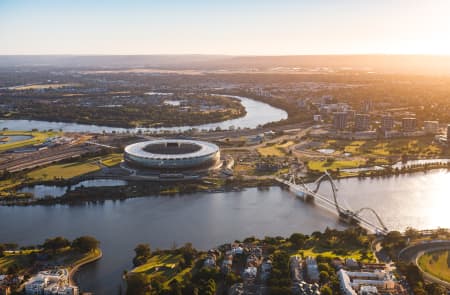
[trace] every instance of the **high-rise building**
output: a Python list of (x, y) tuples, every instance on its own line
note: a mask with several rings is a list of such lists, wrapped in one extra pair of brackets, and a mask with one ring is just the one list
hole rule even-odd
[(338, 130), (342, 130), (346, 128), (347, 122), (347, 113), (345, 112), (335, 112), (334, 115), (333, 120), (333, 124), (334, 128)]
[(346, 111), (347, 115), (347, 120), (349, 121), (353, 121), (355, 120), (356, 112), (355, 110), (351, 109)]
[(394, 125), (394, 121), (393, 117), (389, 115), (386, 115), (382, 117), (381, 122), (381, 129), (385, 131), (389, 131), (393, 129)]
[(424, 129), (425, 133), (430, 134), (437, 134), (439, 130), (439, 122), (437, 121), (424, 121)]
[(364, 102), (363, 100), (362, 107), (362, 112), (367, 113), (368, 113), (373, 110), (373, 104), (372, 100), (365, 100)]
[(447, 129), (447, 142), (450, 142), (450, 124), (448, 124)]
[(403, 118), (402, 121), (402, 127), (403, 131), (407, 132), (411, 132), (416, 130), (417, 125), (417, 121), (416, 118), (410, 117), (408, 118)]
[(370, 116), (367, 114), (356, 114), (355, 119), (355, 130), (360, 131), (365, 131), (370, 129)]

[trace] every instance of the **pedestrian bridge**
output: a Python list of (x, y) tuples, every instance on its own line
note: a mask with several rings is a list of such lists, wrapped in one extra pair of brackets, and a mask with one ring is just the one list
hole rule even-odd
[[(312, 184), (313, 189), (303, 183), (297, 184), (294, 175), (290, 175), (289, 179), (276, 178), (276, 181), (286, 186), (298, 197), (306, 201), (313, 201), (317, 204), (337, 214), (339, 219), (349, 224), (359, 225), (373, 232), (381, 234), (385, 234), (389, 232), (388, 228), (386, 227), (381, 218), (375, 210), (369, 207), (364, 207), (357, 210), (352, 210), (341, 205), (338, 201), (337, 192), (338, 190), (331, 175), (326, 170), (325, 173), (321, 176)], [(320, 186), (323, 181), (329, 181), (331, 186), (332, 194), (332, 199), (319, 193)], [(365, 218), (360, 214), (367, 211), (375, 217), (375, 221)]]

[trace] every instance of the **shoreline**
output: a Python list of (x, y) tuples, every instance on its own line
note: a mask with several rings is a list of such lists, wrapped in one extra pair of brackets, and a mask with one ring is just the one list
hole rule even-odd
[(83, 260), (72, 267), (69, 272), (69, 284), (74, 285), (78, 285), (75, 280), (74, 277), (81, 267), (99, 260), (102, 258), (103, 254), (102, 250), (99, 248), (93, 251), (98, 251), (98, 254), (84, 261)]
[[(268, 188), (274, 186), (284, 187), (275, 180), (275, 177), (269, 177), (258, 179), (229, 179), (229, 181), (214, 187), (198, 188), (206, 183), (202, 180), (182, 183), (173, 190), (173, 182), (149, 182), (133, 180), (126, 185), (120, 186), (104, 186), (80, 188), (66, 192), (62, 197), (48, 198), (12, 198), (0, 201), (0, 206), (29, 206), (42, 205), (46, 206), (63, 205), (71, 205), (112, 200), (125, 200), (135, 198), (165, 196), (170, 197), (180, 195), (186, 195), (194, 193), (218, 193), (242, 191), (248, 188)], [(393, 177), (437, 170), (449, 170), (448, 164), (437, 167), (433, 166), (427, 169), (422, 166), (412, 170), (407, 169), (399, 170), (395, 173), (384, 174), (377, 171), (373, 174), (369, 172), (363, 176), (359, 175), (334, 177), (335, 180), (355, 178), (362, 180), (367, 179)], [(61, 182), (57, 181), (37, 183), (43, 185), (54, 185), (60, 187), (65, 187), (75, 182), (65, 180)], [(304, 179), (304, 183), (313, 182), (323, 174), (313, 174), (308, 176)], [(77, 178), (78, 181), (104, 179), (108, 177), (91, 177)], [(123, 178), (119, 177), (107, 179), (127, 180)]]

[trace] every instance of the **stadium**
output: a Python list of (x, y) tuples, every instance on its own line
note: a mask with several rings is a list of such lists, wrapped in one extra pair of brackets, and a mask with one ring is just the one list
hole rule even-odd
[(146, 170), (153, 171), (160, 173), (177, 173), (205, 171), (220, 167), (220, 151), (217, 145), (207, 142), (193, 140), (171, 139), (164, 139), (162, 140), (146, 141), (128, 145), (125, 149), (124, 157), (127, 164), (133, 167), (142, 168)]

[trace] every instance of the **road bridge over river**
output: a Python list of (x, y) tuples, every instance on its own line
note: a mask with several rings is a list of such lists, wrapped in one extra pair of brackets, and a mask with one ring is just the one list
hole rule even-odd
[[(313, 188), (310, 187), (303, 183), (297, 184), (294, 175), (290, 176), (289, 180), (278, 178), (275, 179), (280, 183), (287, 186), (298, 197), (306, 201), (313, 201), (317, 204), (337, 214), (340, 220), (350, 224), (357, 224), (371, 231), (381, 234), (385, 234), (389, 231), (376, 211), (369, 207), (364, 207), (354, 211), (341, 205), (338, 201), (337, 192), (338, 190), (331, 175), (327, 172), (326, 172), (321, 176), (312, 184)], [(324, 181), (329, 181), (332, 189), (332, 199), (319, 193), (320, 184)], [(364, 212), (370, 212), (375, 218), (375, 222), (360, 215)]]

